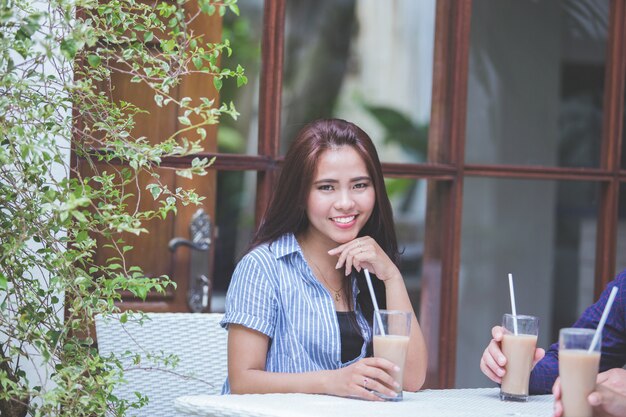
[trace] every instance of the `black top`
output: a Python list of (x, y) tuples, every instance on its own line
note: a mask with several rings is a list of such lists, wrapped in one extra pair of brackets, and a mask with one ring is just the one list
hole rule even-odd
[(339, 324), (341, 340), (341, 360), (343, 364), (354, 359), (360, 355), (362, 347), (364, 341), (356, 323), (355, 313), (352, 311), (337, 311), (337, 315)]

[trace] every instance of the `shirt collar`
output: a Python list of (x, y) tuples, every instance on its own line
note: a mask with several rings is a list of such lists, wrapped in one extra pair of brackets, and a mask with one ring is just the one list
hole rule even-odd
[[(281, 236), (269, 246), (269, 249), (277, 259), (296, 253), (302, 253), (301, 248), (294, 234), (292, 233), (286, 233)], [(353, 270), (351, 275), (353, 295), (353, 301), (356, 305), (356, 296), (361, 292), (357, 284), (357, 276)], [(302, 260), (305, 261), (302, 254)]]
[(294, 234), (292, 233), (286, 233), (279, 237), (276, 241), (272, 242), (269, 249), (274, 255), (278, 259), (285, 256), (292, 254), (296, 252), (301, 252), (301, 249)]

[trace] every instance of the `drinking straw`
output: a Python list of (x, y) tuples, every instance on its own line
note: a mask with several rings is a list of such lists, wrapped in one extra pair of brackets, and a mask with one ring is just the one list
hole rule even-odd
[(511, 273), (509, 273), (508, 276), (509, 281), (510, 297), (512, 310), (513, 320), (514, 334), (517, 335), (518, 333), (517, 319), (516, 308), (514, 290), (513, 282), (513, 278)]
[(588, 353), (592, 353), (595, 347), (599, 340), (600, 335), (603, 327), (605, 323), (618, 290), (618, 289), (615, 285), (612, 289), (598, 325), (593, 337), (591, 344), (588, 350)]
[(364, 268), (364, 272), (365, 274), (366, 280), (370, 294), (374, 308), (374, 314), (381, 332), (382, 336), (385, 336), (385, 331), (383, 325), (382, 318), (381, 318), (377, 302), (374, 292), (369, 272), (367, 268)]

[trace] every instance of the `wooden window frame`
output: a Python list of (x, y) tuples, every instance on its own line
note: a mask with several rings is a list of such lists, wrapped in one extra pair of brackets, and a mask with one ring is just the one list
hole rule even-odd
[[(437, 0), (431, 121), (429, 131), (428, 163), (422, 164), (383, 163), (384, 175), (429, 180), (424, 261), (437, 260), (442, 268), (434, 273), (423, 271), (420, 319), (427, 341), (430, 355), (427, 386), (435, 388), (452, 388), (455, 382), (461, 228), (464, 177), (473, 177), (589, 181), (600, 184), (600, 202), (598, 216), (595, 265), (595, 298), (615, 274), (617, 217), (620, 184), (626, 184), (626, 171), (620, 167), (624, 106), (624, 90), (626, 70), (626, 0), (611, 0), (604, 97), (601, 162), (599, 168), (581, 168), (503, 165), (466, 164), (464, 160), (468, 65), (472, 0)], [(256, 220), (258, 224), (269, 199), (282, 158), (279, 153), (280, 147), (281, 103), (286, 0), (265, 0), (264, 6), (258, 137), (258, 155), (206, 154), (217, 157), (212, 170), (257, 170)], [(184, 165), (190, 163), (183, 158), (168, 162)]]

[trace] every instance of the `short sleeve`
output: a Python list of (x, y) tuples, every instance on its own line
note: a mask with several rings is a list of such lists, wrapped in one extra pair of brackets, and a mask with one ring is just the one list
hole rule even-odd
[(245, 256), (238, 264), (235, 270), (227, 293), (225, 305), (225, 314), (220, 324), (224, 328), (228, 329), (229, 324), (239, 324), (262, 333), (273, 339), (276, 320), (277, 290), (275, 283), (271, 278), (271, 272), (276, 258), (264, 260), (254, 251)]

